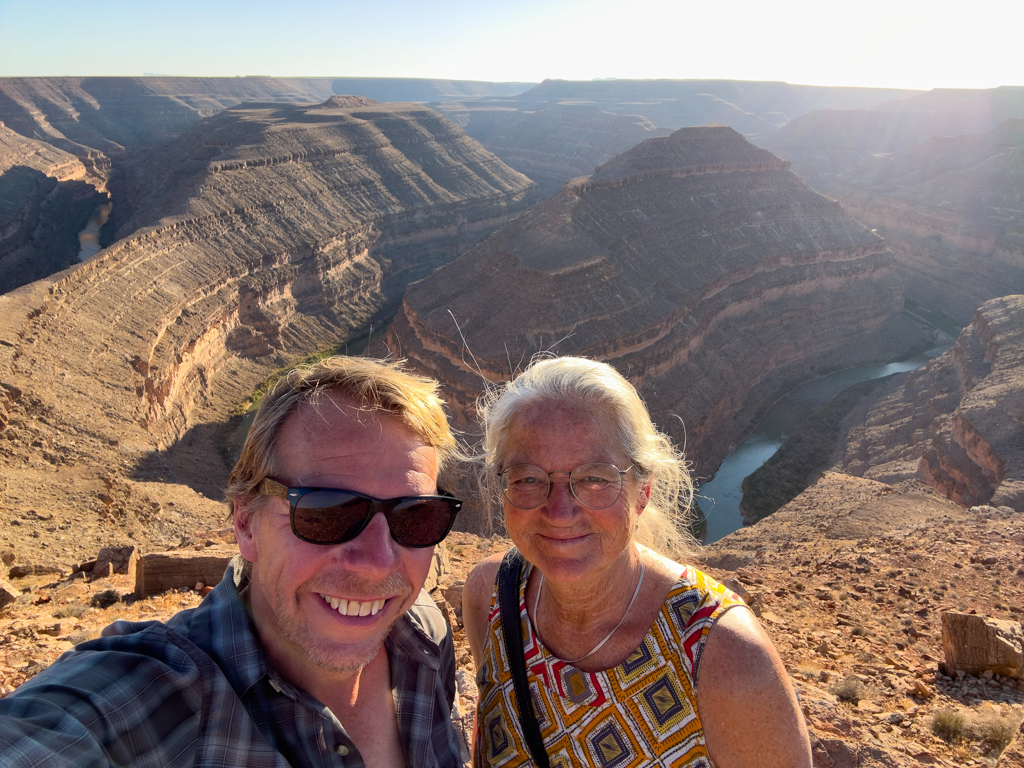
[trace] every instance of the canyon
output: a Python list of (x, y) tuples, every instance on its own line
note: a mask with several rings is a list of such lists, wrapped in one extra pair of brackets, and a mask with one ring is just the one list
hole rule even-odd
[(395, 311), (405, 286), (467, 248), (526, 207), (535, 187), (434, 111), (411, 104), (378, 104), (363, 97), (333, 97), (321, 105), (252, 104), (224, 111), (193, 125), (175, 139), (134, 155), (120, 180), (115, 211), (116, 242), (89, 261), (0, 296), (0, 373), (5, 423), (0, 480), (4, 508), (15, 521), (46, 514), (51, 535), (39, 541), (12, 527), (2, 535), (38, 559), (66, 561), (111, 531), (152, 547), (166, 546), (186, 530), (220, 517), (222, 484), (233, 457), (223, 452), (225, 420), (274, 369), (363, 335)]
[(882, 235), (896, 256), (898, 270), (906, 280), (908, 301), (944, 319), (948, 328), (958, 329), (969, 322), (977, 306), (989, 299), (1024, 290), (1024, 198), (1019, 180), (1024, 146), (1024, 88), (999, 88), (988, 91), (936, 91), (862, 111), (827, 110), (809, 113), (771, 133), (753, 138), (756, 143), (793, 162), (793, 170), (816, 189), (835, 198), (854, 216)]
[[(774, 399), (798, 382), (862, 360), (888, 360), (927, 345), (929, 333), (905, 311), (967, 325), (953, 349), (924, 369), (884, 381), (846, 416), (831, 468), (781, 510), (694, 553), (695, 562), (747, 595), (776, 644), (800, 696), (819, 768), (1023, 763), (1024, 690), (1012, 678), (962, 676), (939, 668), (941, 612), (972, 610), (1012, 622), (1024, 615), (1021, 385), (1024, 302), (1021, 293), (1021, 89), (930, 93), (710, 81), (508, 84), (368, 78), (146, 78), (0, 78), (0, 364), (0, 555), (19, 597), (0, 611), (0, 694), (6, 692), (115, 618), (159, 619), (198, 602), (202, 592), (187, 589), (135, 600), (124, 576), (86, 578), (80, 566), (105, 546), (134, 545), (143, 552), (231, 546), (222, 491), (244, 412), (273, 373), (323, 350), (400, 354), (442, 382), (456, 427), (474, 441), (473, 403), (490, 383), (506, 379), (538, 352), (590, 355), (611, 362), (638, 385), (659, 425), (680, 444), (699, 478), (707, 478)], [(458, 616), (460, 583), (475, 562), (509, 543), (463, 530), (449, 537), (435, 598), (452, 619), (457, 644), (463, 713), (473, 706), (472, 668)], [(1010, 725), (1006, 752), (982, 736), (948, 743), (931, 731), (930, 719), (946, 709)], [(87, 263), (75, 264), (77, 231), (108, 198), (114, 201), (104, 250)], [(479, 530), (471, 504), (458, 526)], [(843, 693), (860, 684), (859, 702)]]
[(927, 343), (920, 327), (901, 314), (903, 290), (885, 242), (848, 216), (835, 202), (811, 190), (788, 170), (788, 163), (749, 143), (729, 127), (683, 128), (667, 137), (650, 139), (620, 155), (495, 232), (487, 240), (407, 289), (401, 309), (388, 331), (387, 346), (442, 382), (455, 412), (456, 425), (472, 432), (473, 404), (489, 383), (506, 380), (538, 352), (596, 357), (614, 365), (639, 388), (657, 423), (684, 449), (698, 477), (709, 477), (755, 416), (794, 382), (858, 360), (886, 359)]
[(495, 83), (405, 78), (380, 78), (164, 77), (126, 77), (0, 78), (0, 120), (22, 135), (43, 140), (69, 152), (100, 155), (152, 143), (179, 135), (185, 128), (224, 109), (246, 102), (320, 103), (334, 95), (354, 94), (382, 101), (422, 101), (451, 98), (512, 95), (528, 88), (529, 83)]
[(776, 82), (685, 80), (620, 80), (587, 82), (547, 80), (528, 90), (512, 96), (483, 96), (470, 100), (451, 99), (429, 103), (508, 164), (537, 182), (544, 194), (552, 194), (571, 178), (592, 173), (595, 167), (646, 138), (663, 135), (681, 127), (714, 124), (727, 125), (748, 136), (768, 133), (814, 109), (863, 109), (918, 93), (906, 90), (802, 86)]
[(982, 305), (951, 349), (922, 369), (894, 377), (885, 388), (863, 402), (846, 418), (835, 468), (846, 474), (864, 477), (892, 485), (914, 478), (927, 484), (962, 506), (989, 504), (1024, 512), (1024, 444), (1021, 440), (1024, 409), (1024, 295), (996, 298)]
[(83, 229), (96, 208), (107, 200), (103, 181), (93, 176), (79, 158), (44, 142), (26, 138), (0, 123), (0, 294), (69, 267), (75, 262), (79, 249), (78, 232)]

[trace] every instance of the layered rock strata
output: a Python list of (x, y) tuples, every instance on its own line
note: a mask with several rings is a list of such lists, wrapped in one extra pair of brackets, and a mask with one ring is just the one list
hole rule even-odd
[(967, 323), (978, 306), (990, 298), (1024, 291), (1024, 119), (1013, 119), (988, 132), (933, 139), (885, 157), (869, 157), (830, 181), (826, 188), (852, 215), (878, 229), (895, 253), (899, 270), (908, 279), (907, 298), (930, 310), (943, 313), (959, 327)]
[(712, 123), (727, 125), (746, 135), (764, 133), (814, 109), (868, 109), (888, 101), (898, 101), (921, 93), (908, 90), (803, 86), (780, 82), (761, 82), (730, 80), (660, 80), (575, 81), (547, 80), (515, 98), (521, 109), (537, 108), (541, 104), (588, 104), (616, 114), (643, 116), (659, 126), (674, 128)]
[(984, 304), (950, 350), (922, 369), (898, 376), (881, 394), (858, 410), (847, 422), (845, 444), (838, 465), (844, 472), (888, 483), (914, 478), (930, 484), (952, 500), (964, 506), (986, 503), (1024, 511), (1024, 304), (1024, 296), (999, 297)]
[(108, 153), (172, 138), (201, 119), (244, 102), (320, 103), (334, 94), (353, 94), (381, 101), (423, 101), (458, 98), (513, 95), (527, 89), (531, 84), (389, 78), (151, 77), (34, 77), (30, 78), (0, 78), (0, 120), (23, 136), (45, 140), (76, 155), (88, 155), (89, 150)]
[(709, 476), (752, 419), (784, 387), (817, 369), (888, 353), (855, 346), (898, 323), (904, 289), (894, 272), (892, 255), (879, 238), (848, 216), (836, 203), (812, 191), (787, 170), (789, 164), (752, 145), (729, 127), (684, 128), (665, 138), (650, 139), (598, 168), (595, 174), (567, 183), (565, 190), (499, 230), (486, 241), (408, 289), (401, 310), (389, 332), (389, 344), (440, 380), (460, 409), (460, 425), (472, 421), (471, 405), (487, 383), (506, 379), (539, 351), (590, 356), (612, 363), (639, 387), (660, 426), (685, 447), (700, 476)]
[(0, 123), (0, 293), (66, 268), (75, 263), (79, 249), (78, 235), (95, 211), (107, 199), (100, 180), (90, 176), (81, 160), (46, 143), (25, 138)]
[(1024, 152), (1024, 88), (999, 88), (983, 91), (935, 91), (883, 105), (875, 110), (810, 112), (768, 135), (754, 138), (756, 143), (793, 162), (792, 169), (811, 186), (839, 200), (846, 210), (882, 235), (895, 253), (898, 267), (908, 283), (908, 300), (929, 311), (943, 315), (953, 330), (966, 324), (980, 304), (993, 297), (1024, 291), (1024, 185), (1021, 181)]
[[(102, 473), (112, 486), (95, 490), (111, 502), (93, 499), (99, 514), (116, 507), (135, 517), (125, 527), (144, 538), (152, 510), (134, 508), (142, 481), (185, 483), (217, 499), (227, 472), (215, 438), (223, 420), (272, 369), (360, 334), (392, 311), (407, 281), (421, 277), (518, 213), (533, 186), (435, 112), (412, 105), (375, 105), (356, 107), (262, 105), (230, 110), (198, 124), (174, 142), (139, 156), (128, 170), (123, 198), (131, 215), (120, 226), (115, 244), (81, 266), (0, 297), (0, 385), (10, 387), (7, 440), (0, 447), (6, 458), (0, 472), (5, 487), (35, 486), (50, 488), (59, 480), (46, 470), (71, 463), (79, 467), (81, 487), (92, 488)], [(59, 515), (76, 501), (71, 497), (49, 511)], [(14, 515), (29, 501), (10, 505)]]
[(85, 159), (103, 164), (110, 153), (171, 138), (203, 118), (245, 101), (320, 102), (335, 93), (330, 78), (286, 79), (264, 78), (83, 77), (41, 78), (0, 78), (0, 119), (21, 135), (45, 141)]
[(617, 115), (591, 106), (575, 105), (558, 105), (538, 110), (484, 109), (461, 102), (448, 102), (435, 107), (511, 167), (523, 173), (537, 183), (539, 192), (545, 197), (557, 192), (567, 180), (592, 173), (597, 165), (649, 138), (669, 134), (669, 129), (659, 129), (647, 119), (636, 115)]
[(776, 83), (732, 81), (665, 80), (569, 81), (549, 80), (516, 96), (441, 101), (431, 104), (516, 170), (536, 181), (544, 194), (552, 194), (568, 179), (592, 173), (595, 166), (645, 139), (661, 135), (679, 127), (712, 124), (728, 125), (745, 134), (763, 134), (810, 110), (825, 107), (868, 107), (916, 92), (885, 89), (824, 88)]

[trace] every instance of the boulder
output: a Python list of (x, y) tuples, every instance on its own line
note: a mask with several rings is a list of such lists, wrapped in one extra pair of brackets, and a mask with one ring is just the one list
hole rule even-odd
[(959, 670), (975, 676), (990, 671), (1009, 677), (1024, 679), (1024, 632), (1019, 622), (996, 619), (979, 615), (955, 612), (944, 612), (942, 616), (942, 641), (947, 673), (952, 674)]
[(20, 594), (20, 591), (4, 579), (0, 578), (0, 609), (15, 601)]
[(220, 581), (227, 566), (235, 553), (233, 550), (209, 548), (200, 552), (187, 550), (148, 554), (141, 557), (137, 562), (135, 585), (135, 596), (140, 599), (172, 589), (184, 588), (191, 589), (198, 582), (205, 584), (215, 584)]
[(443, 578), (450, 570), (450, 562), (446, 546), (443, 542), (436, 546), (433, 557), (424, 586), (425, 589), (429, 592), (435, 589)]
[(126, 574), (133, 578), (136, 576), (137, 565), (139, 558), (139, 553), (137, 547), (133, 545), (118, 547), (102, 547), (97, 556), (95, 565), (92, 570), (93, 578), (97, 578), (103, 575), (111, 575), (109, 573)]
[(9, 573), (9, 578), (22, 578), (26, 576), (34, 576), (52, 574), (63, 574), (64, 570), (61, 566), (55, 563), (41, 563), (32, 562), (11, 566)]
[(465, 584), (464, 580), (459, 580), (446, 587), (443, 591), (444, 598), (456, 617), (460, 626), (462, 625), (463, 592)]

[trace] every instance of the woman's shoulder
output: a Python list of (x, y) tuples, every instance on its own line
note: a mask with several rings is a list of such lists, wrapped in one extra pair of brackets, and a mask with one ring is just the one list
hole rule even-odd
[(481, 593), (488, 595), (492, 592), (497, 577), (497, 573), (505, 553), (496, 553), (480, 561), (475, 565), (467, 576), (464, 588), (464, 598), (470, 594)]
[(463, 590), (462, 609), (463, 620), (466, 634), (474, 661), (479, 669), (483, 662), (483, 652), (485, 646), (496, 578), (504, 553), (500, 553), (490, 556), (479, 562), (468, 574)]

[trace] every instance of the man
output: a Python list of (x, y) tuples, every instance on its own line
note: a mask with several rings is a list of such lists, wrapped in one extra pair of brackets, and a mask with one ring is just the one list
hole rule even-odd
[(0, 766), (410, 766), (460, 766), (458, 741), (450, 720), (454, 691), (454, 652), (449, 627), (422, 587), (432, 560), (434, 545), (446, 536), (462, 502), (437, 494), (437, 475), (448, 471), (457, 449), (433, 381), (411, 376), (399, 364), (339, 356), (287, 374), (263, 401), (228, 483), (239, 553), (218, 585), (198, 608), (181, 612), (167, 622), (114, 623), (100, 639), (82, 644), (0, 702)]

